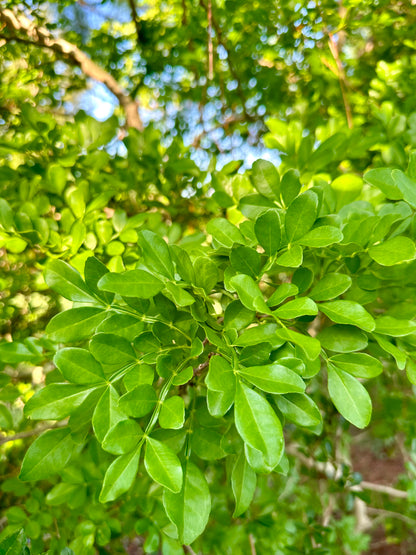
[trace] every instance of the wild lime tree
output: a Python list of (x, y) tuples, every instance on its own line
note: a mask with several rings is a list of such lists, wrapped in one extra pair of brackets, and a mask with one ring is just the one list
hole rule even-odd
[[(414, 13), (405, 6), (367, 2), (241, 5), (213, 3), (91, 4), (65, 2), (56, 7), (5, 5), (0, 13), (3, 116), (0, 215), (2, 322), (0, 397), (2, 508), (0, 553), (141, 553), (363, 553), (380, 518), (385, 521), (387, 540), (412, 548), (416, 468), (413, 386), (416, 382), (415, 227), (416, 192), (415, 116), (409, 68), (414, 66)], [(363, 481), (355, 466), (362, 437), (386, 455), (398, 446), (407, 467), (396, 488), (399, 470), (380, 485), (366, 468)], [(114, 116), (101, 123), (77, 108), (80, 94), (88, 80), (101, 83), (119, 103)], [(261, 136), (266, 147), (261, 156), (247, 148)], [(247, 152), (257, 157), (253, 164), (236, 160)], [(224, 156), (238, 146), (233, 160)]]

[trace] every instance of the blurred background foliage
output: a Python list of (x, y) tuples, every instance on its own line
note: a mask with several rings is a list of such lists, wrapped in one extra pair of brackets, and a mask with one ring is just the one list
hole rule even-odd
[[(23, 416), (22, 406), (40, 384), (54, 379), (47, 353), (52, 349), (42, 334), (47, 322), (66, 302), (46, 286), (41, 273), (48, 259), (63, 258), (81, 270), (87, 257), (94, 253), (115, 272), (131, 266), (137, 259), (137, 232), (145, 227), (180, 245), (200, 244), (205, 238), (200, 231), (213, 214), (237, 218), (235, 207), (240, 197), (254, 190), (250, 180), (251, 162), (260, 157), (273, 161), (282, 175), (288, 170), (296, 170), (303, 185), (327, 183), (344, 174), (362, 175), (367, 168), (388, 166), (406, 170), (411, 152), (416, 146), (416, 5), (414, 1), (380, 0), (261, 0), (160, 0), (25, 2), (3, 0), (0, 5), (0, 319), (1, 347), (13, 340), (20, 346), (14, 351), (2, 349), (0, 384), (1, 476), (0, 496), (2, 537), (13, 537), (14, 553), (25, 553), (28, 536), (32, 553), (76, 553), (179, 553), (167, 543), (160, 545), (159, 529), (165, 525), (157, 499), (143, 496), (150, 484), (144, 476), (127, 498), (109, 508), (97, 504), (97, 488), (106, 462), (93, 443), (80, 464), (65, 469), (62, 483), (43, 482), (32, 487), (17, 480), (22, 455), (37, 431)], [(257, 554), (302, 553), (359, 554), (368, 548), (375, 553), (412, 553), (415, 547), (414, 535), (416, 487), (415, 399), (393, 364), (384, 380), (378, 380), (371, 393), (376, 407), (371, 429), (357, 436), (347, 434), (348, 424), (330, 416), (332, 408), (323, 394), (321, 401), (327, 412), (324, 430), (318, 439), (296, 429), (293, 438), (306, 460), (291, 457), (291, 477), (262, 477), (253, 506), (242, 518), (231, 520), (231, 501), (223, 492), (221, 470), (209, 480), (216, 487), (212, 521), (200, 544), (201, 553), (251, 553), (249, 538), (255, 538)], [(381, 483), (397, 484), (408, 493), (406, 500), (368, 491), (360, 494), (373, 510), (371, 524), (361, 522), (354, 500), (356, 496), (344, 485), (361, 481), (358, 472), (370, 475), (375, 464), (387, 470)], [(106, 72), (100, 81), (71, 55), (51, 46), (53, 41), (66, 41)], [(136, 129), (129, 127), (125, 111), (107, 78), (112, 77), (141, 115)], [(341, 456), (344, 473), (335, 477), (305, 464), (311, 452), (317, 461), (338, 463)], [(366, 200), (375, 194), (364, 188)]]

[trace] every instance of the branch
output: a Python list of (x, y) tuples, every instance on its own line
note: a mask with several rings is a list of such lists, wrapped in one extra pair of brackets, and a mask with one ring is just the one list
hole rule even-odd
[[(0, 37), (7, 41), (13, 40), (38, 47), (45, 48), (53, 51), (69, 63), (80, 68), (86, 76), (104, 84), (116, 97), (125, 114), (127, 127), (132, 127), (142, 131), (143, 127), (138, 111), (138, 103), (124, 90), (113, 76), (99, 66), (75, 45), (63, 39), (54, 37), (46, 28), (37, 26), (23, 14), (16, 15), (12, 10), (5, 9), (0, 11), (0, 20), (6, 27), (11, 34), (8, 36), (3, 35)], [(14, 33), (24, 33), (26, 37), (22, 37)]]
[(47, 430), (66, 426), (69, 421), (65, 420), (52, 425), (44, 425), (33, 429), (20, 432), (11, 436), (0, 435), (0, 445), (29, 437), (40, 434)]
[(329, 48), (334, 59), (336, 63), (338, 71), (338, 77), (342, 96), (346, 115), (347, 123), (350, 130), (353, 126), (353, 122), (351, 108), (347, 94), (346, 87), (346, 78), (343, 66), (340, 58), (337, 44), (334, 39), (332, 33), (328, 32), (328, 42)]
[(135, 0), (129, 0), (129, 3), (131, 14), (132, 19), (135, 25), (137, 46), (139, 46), (139, 45), (141, 41), (141, 27), (140, 22), (136, 8), (135, 4)]

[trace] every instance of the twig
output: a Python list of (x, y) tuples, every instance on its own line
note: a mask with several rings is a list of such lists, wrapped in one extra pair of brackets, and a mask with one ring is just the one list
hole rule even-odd
[(141, 26), (135, 4), (135, 0), (129, 0), (129, 3), (131, 14), (132, 19), (135, 25), (137, 46), (141, 43)]
[(208, 79), (212, 81), (214, 73), (213, 54), (212, 28), (212, 0), (208, 0)]
[(193, 549), (191, 548), (193, 547), (187, 546), (183, 546), (186, 551), (191, 555), (197, 555)]
[(393, 518), (401, 520), (412, 526), (414, 526), (416, 522), (416, 519), (411, 518), (404, 515), (403, 514), (392, 511), (370, 507), (368, 507), (368, 512), (371, 514), (378, 515), (385, 518)]
[[(138, 111), (138, 103), (130, 97), (113, 76), (99, 66), (75, 45), (64, 39), (56, 38), (44, 27), (37, 27), (32, 21), (22, 14), (16, 14), (10, 9), (0, 10), (0, 21), (4, 23), (10, 35), (1, 34), (1, 38), (8, 42), (12, 40), (51, 50), (60, 56), (66, 61), (71, 64), (80, 67), (83, 72), (86, 76), (102, 83), (116, 96), (125, 114), (127, 127), (131, 127), (142, 130), (143, 126)], [(14, 33), (24, 33), (24, 37)]]
[(334, 59), (336, 63), (338, 71), (338, 77), (342, 96), (345, 110), (348, 127), (351, 129), (353, 126), (353, 121), (351, 108), (348, 97), (346, 89), (346, 78), (343, 66), (340, 58), (337, 44), (335, 41), (331, 32), (328, 32), (328, 42), (329, 48)]
[(20, 432), (11, 436), (7, 436), (1, 435), (0, 438), (0, 445), (10, 442), (40, 434), (48, 429), (52, 429), (67, 426), (67, 420), (51, 425), (46, 425), (35, 428), (31, 430)]
[(253, 535), (254, 534), (249, 534), (249, 538), (251, 553), (251, 555), (257, 555), (257, 554), (255, 546), (255, 539)]

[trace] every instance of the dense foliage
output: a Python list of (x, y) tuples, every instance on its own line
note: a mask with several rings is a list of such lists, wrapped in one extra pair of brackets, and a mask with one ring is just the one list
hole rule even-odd
[[(383, 1), (263, 2), (153, 2), (60, 2), (55, 5), (2, 2), (0, 34), (1, 185), (0, 190), (0, 369), (1, 485), (0, 554), (164, 553), (359, 554), (379, 544), (414, 549), (416, 482), (415, 403), (416, 371), (416, 110), (414, 90), (416, 10), (405, 3)], [(399, 452), (398, 469), (379, 483), (359, 460), (370, 449), (382, 459)], [(99, 110), (110, 103), (114, 114), (98, 122)], [(97, 101), (105, 86), (111, 95)]]

